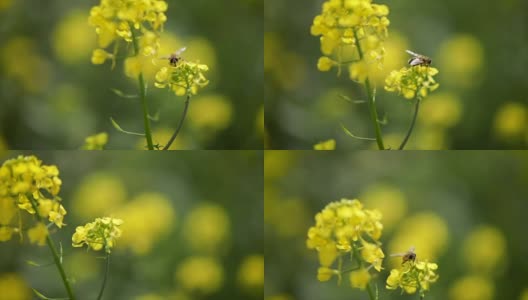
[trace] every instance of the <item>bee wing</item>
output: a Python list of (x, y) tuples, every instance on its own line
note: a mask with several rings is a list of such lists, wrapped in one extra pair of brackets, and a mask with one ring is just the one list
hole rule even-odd
[(410, 50), (406, 50), (407, 53), (413, 56), (419, 57), (423, 56), (421, 55), (416, 53)]
[(186, 50), (186, 47), (183, 47), (181, 48), (174, 53), (177, 57), (178, 56)]
[(394, 254), (391, 254), (390, 257), (402, 257), (406, 255), (408, 253), (398, 253)]

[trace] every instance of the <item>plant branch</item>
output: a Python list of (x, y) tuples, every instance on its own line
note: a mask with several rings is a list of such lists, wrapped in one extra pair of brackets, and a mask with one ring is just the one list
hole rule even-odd
[[(54, 262), (59, 272), (65, 288), (70, 300), (74, 300), (76, 299), (72, 289), (68, 280), (61, 262), (61, 258), (60, 258), (57, 250), (55, 245), (48, 232), (46, 238), (46, 242), (52, 254)], [(42, 219), (39, 214), (37, 205), (32, 198), (30, 201), (35, 212), (35, 217), (39, 223), (44, 223)]]
[(110, 254), (108, 253), (107, 252), (106, 257), (105, 271), (102, 285), (98, 295), (97, 300), (103, 299), (102, 298), (102, 297), (106, 284), (109, 271), (110, 259)]
[(413, 129), (414, 128), (418, 113), (421, 100), (418, 98), (416, 98), (415, 109), (412, 121), (405, 137), (398, 149), (399, 150), (403, 150), (406, 144), (412, 133)]
[[(149, 150), (154, 150), (151, 133), (150, 124), (147, 101), (146, 98), (146, 88), (142, 72), (139, 73), (138, 80), (140, 91), (140, 96), (142, 107), (143, 117), (144, 121), (144, 125), (145, 137), (147, 142), (147, 146)], [(139, 51), (139, 47), (137, 39), (135, 35), (135, 31), (131, 29), (134, 49), (134, 52), (136, 56), (140, 55)]]
[(176, 138), (183, 125), (187, 112), (190, 101), (190, 95), (188, 94), (186, 99), (184, 109), (181, 118), (177, 127), (175, 131), (166, 145), (163, 149), (164, 150), (168, 150)]
[[(379, 150), (383, 150), (385, 149), (382, 137), (381, 129), (380, 124), (378, 120), (378, 115), (375, 103), (375, 96), (371, 87), (369, 78), (367, 77), (364, 82), (368, 100), (369, 105), (370, 115), (371, 121), (375, 130), (376, 138), (377, 145)], [(360, 60), (364, 60), (364, 55), (361, 48), (357, 34), (357, 30), (354, 30), (354, 36)]]
[[(357, 248), (354, 245), (353, 248), (353, 256), (357, 263), (360, 269), (361, 268), (363, 267), (363, 263), (359, 255)], [(369, 283), (367, 283), (366, 288), (370, 300), (377, 300), (372, 290), (372, 288), (369, 281)]]

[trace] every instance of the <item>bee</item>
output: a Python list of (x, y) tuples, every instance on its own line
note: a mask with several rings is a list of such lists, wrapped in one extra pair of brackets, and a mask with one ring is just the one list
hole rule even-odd
[(389, 256), (394, 257), (402, 257), (402, 265), (409, 261), (410, 261), (414, 262), (416, 259), (415, 247), (413, 245), (408, 251), (404, 253), (392, 254)]
[(421, 65), (424, 66), (429, 66), (432, 62), (431, 58), (428, 57), (414, 52), (409, 50), (406, 50), (406, 52), (413, 56), (409, 59), (408, 64), (411, 66)]
[(183, 53), (186, 49), (186, 47), (183, 47), (178, 50), (172, 53), (168, 56), (161, 57), (161, 59), (168, 59), (171, 66), (175, 66), (182, 60), (181, 53)]

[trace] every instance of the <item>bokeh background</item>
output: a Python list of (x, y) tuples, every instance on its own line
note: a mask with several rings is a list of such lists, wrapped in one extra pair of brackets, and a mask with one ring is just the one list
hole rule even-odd
[[(386, 142), (393, 150), (400, 143), (411, 121), (413, 109), (411, 102), (398, 95), (384, 91), (384, 79), (391, 70), (398, 70), (406, 64), (409, 57), (405, 52), (406, 48), (431, 57), (434, 65), (441, 72), (435, 77), (441, 86), (423, 102), (415, 130), (406, 149), (525, 149), (528, 145), (528, 81), (525, 70), (528, 60), (527, 8), (525, 0), (510, 0), (494, 2), (448, 0), (444, 1), (380, 1), (373, 2), (387, 5), (390, 10), (389, 37), (385, 44), (386, 51), (385, 68), (373, 80), (377, 87), (377, 102), (379, 117), (387, 123), (382, 128)], [(320, 13), (323, 0), (293, 1), (270, 0), (265, 3), (264, 25), (265, 75), (266, 148), (271, 149), (311, 149), (315, 143), (334, 138), (338, 149), (375, 149), (374, 142), (352, 139), (344, 133), (340, 124), (344, 125), (356, 136), (375, 137), (370, 122), (367, 104), (352, 104), (343, 100), (343, 96), (356, 100), (365, 99), (363, 87), (348, 78), (348, 71), (337, 78), (335, 69), (324, 73), (317, 71), (317, 60), (321, 55), (319, 37), (310, 36), (310, 27), (314, 17)]]
[(528, 300), (528, 256), (528, 239), (525, 233), (526, 226), (528, 165), (528, 153), (522, 152), (471, 151), (467, 152), (430, 152), (380, 153), (360, 151), (350, 154), (336, 152), (280, 151), (268, 151), (265, 156), (265, 202), (264, 206), (266, 277), (265, 300), (369, 299), (367, 293), (350, 287), (348, 276), (344, 274), (342, 286), (337, 286), (335, 277), (327, 282), (319, 282), (316, 277), (319, 264), (317, 252), (306, 247), (307, 229), (315, 224), (314, 216), (331, 202), (342, 198), (359, 199), (367, 209), (379, 209), (382, 213), (383, 233), (380, 240), (386, 257), (381, 265), (384, 269), (374, 281), (378, 287), (380, 300), (401, 299), (419, 299), (418, 294), (400, 296), (400, 291), (385, 290), (385, 282), (391, 269), (401, 264), (401, 258), (386, 258), (392, 253), (403, 253), (414, 244), (418, 259), (437, 262), (439, 278), (424, 299), (434, 300), (484, 300), (501, 299)]
[[(91, 6), (99, 5), (99, 1), (26, 1), (0, 0), (0, 147), (12, 149), (78, 149), (83, 145), (85, 137), (101, 132), (109, 133), (108, 149), (145, 149), (145, 139), (119, 133), (111, 124), (110, 117), (114, 118), (124, 130), (143, 132), (143, 121), (139, 99), (119, 98), (111, 89), (117, 89), (127, 94), (138, 94), (137, 80), (125, 77), (122, 61), (112, 71), (109, 63), (102, 65), (91, 65), (92, 50), (96, 48), (96, 30), (87, 23)], [(199, 60), (210, 68), (206, 75), (211, 82), (193, 98), (183, 130), (175, 143), (174, 149), (262, 149), (263, 121), (263, 38), (262, 1), (251, 0), (201, 1), (169, 1), (164, 33), (161, 37), (161, 56), (167, 55), (184, 46), (188, 48), (181, 57), (190, 60)], [(155, 71), (155, 66), (146, 77), (149, 87), (147, 91), (151, 115), (155, 116), (159, 111), (159, 121), (152, 123), (154, 143), (165, 144), (174, 130), (183, 109), (184, 97), (178, 97), (166, 89), (155, 88), (153, 84)]]
[[(110, 216), (124, 219), (123, 233), (112, 253), (109, 278), (103, 299), (128, 299), (139, 300), (262, 299), (264, 275), (263, 240), (263, 180), (262, 153), (253, 151), (183, 152), (178, 156), (162, 153), (153, 156), (143, 152), (74, 152), (68, 151), (46, 152), (12, 152), (2, 155), (2, 162), (19, 154), (36, 155), (47, 165), (57, 165), (63, 182), (60, 194), (67, 212), (65, 219), (66, 226), (51, 235), (57, 245), (61, 242), (64, 250), (64, 264), (67, 274), (74, 281), (73, 288), (79, 299), (95, 299), (100, 288), (104, 272), (103, 253), (71, 247), (71, 237), (76, 227), (92, 221), (97, 217)], [(27, 240), (20, 242), (17, 235), (10, 240), (0, 243), (0, 300), (36, 299), (29, 288), (34, 288), (48, 297), (65, 297), (65, 291), (47, 246), (30, 245)], [(27, 261), (42, 265), (37, 267)]]

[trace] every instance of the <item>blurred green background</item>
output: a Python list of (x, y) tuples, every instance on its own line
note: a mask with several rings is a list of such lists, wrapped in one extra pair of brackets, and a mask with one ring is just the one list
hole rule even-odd
[[(435, 77), (441, 86), (423, 101), (416, 127), (407, 149), (525, 149), (528, 144), (528, 83), (525, 67), (528, 63), (528, 39), (526, 28), (528, 13), (526, 2), (521, 0), (491, 1), (412, 1), (374, 1), (373, 3), (388, 5), (390, 12), (389, 37), (385, 44), (386, 52), (384, 71), (373, 80), (377, 87), (377, 103), (379, 116), (388, 123), (382, 128), (387, 145), (394, 149), (401, 141), (411, 121), (413, 109), (411, 102), (395, 94), (390, 94), (383, 89), (385, 75), (406, 65), (409, 56), (405, 52), (406, 48), (430, 56), (440, 73)], [(348, 71), (337, 78), (335, 69), (325, 73), (319, 72), (316, 65), (321, 55), (319, 37), (310, 36), (310, 27), (315, 16), (321, 13), (322, 0), (296, 1), (270, 0), (265, 4), (265, 103), (267, 140), (266, 147), (270, 149), (311, 149), (314, 144), (331, 138), (336, 139), (338, 149), (366, 149), (375, 148), (372, 142), (349, 138), (340, 127), (341, 123), (357, 136), (375, 137), (370, 124), (367, 104), (352, 104), (343, 100), (341, 94), (353, 100), (365, 99), (363, 87), (348, 78)]]
[(391, 269), (401, 264), (401, 258), (389, 258), (389, 254), (404, 252), (414, 245), (419, 259), (438, 263), (439, 280), (433, 284), (425, 299), (459, 300), (528, 299), (528, 257), (528, 238), (525, 234), (528, 186), (528, 152), (502, 152), (492, 151), (379, 153), (360, 151), (348, 155), (334, 152), (282, 151), (267, 151), (265, 155), (265, 196), (264, 213), (266, 269), (265, 300), (369, 299), (367, 293), (350, 287), (348, 276), (344, 275), (342, 285), (338, 287), (335, 277), (327, 282), (319, 282), (316, 277), (319, 264), (317, 252), (306, 248), (307, 229), (315, 224), (314, 216), (328, 204), (341, 198), (358, 199), (369, 209), (379, 209), (382, 213), (383, 233), (380, 239), (385, 256), (381, 273), (373, 280), (379, 289), (379, 300), (400, 299), (419, 299), (417, 294), (400, 296), (400, 291), (385, 290), (385, 282)]
[[(36, 155), (46, 165), (57, 165), (62, 181), (61, 197), (67, 213), (64, 222), (68, 225), (59, 230), (54, 226), (52, 237), (57, 245), (61, 242), (64, 250), (64, 265), (67, 273), (74, 282), (73, 287), (78, 299), (95, 299), (100, 287), (104, 272), (103, 253), (71, 247), (71, 237), (76, 227), (92, 221), (97, 217), (111, 216), (123, 219), (123, 235), (112, 252), (109, 279), (103, 299), (129, 299), (146, 300), (169, 299), (178, 300), (211, 299), (262, 299), (264, 275), (262, 204), (263, 185), (262, 153), (254, 151), (183, 152), (177, 156), (165, 152), (153, 155), (143, 152), (98, 152), (45, 151), (41, 152), (11, 152), (2, 155), (2, 162), (19, 154)], [(62, 297), (66, 295), (55, 264), (37, 267), (25, 262), (30, 261), (45, 265), (53, 261), (47, 246), (30, 245), (27, 239), (21, 243), (15, 234), (10, 241), (0, 242), (0, 300), (35, 299), (28, 287), (34, 288), (49, 297)]]
[[(113, 117), (126, 131), (143, 132), (143, 119), (139, 100), (120, 98), (110, 90), (117, 89), (127, 94), (138, 94), (138, 82), (125, 76), (121, 60), (113, 71), (108, 63), (101, 65), (92, 65), (90, 59), (96, 44), (95, 28), (89, 26), (87, 21), (91, 6), (99, 5), (99, 1), (26, 1), (0, 0), (0, 129), (0, 148), (17, 149), (77, 149), (83, 145), (85, 137), (104, 131), (110, 134), (108, 149), (145, 149), (145, 140), (115, 131), (109, 119)], [(201, 1), (168, 1), (167, 21), (161, 40), (160, 56), (167, 55), (184, 46), (188, 47), (182, 58), (199, 61), (210, 66), (206, 76), (211, 82), (193, 98), (183, 130), (175, 144), (175, 149), (262, 149), (263, 119), (263, 40), (262, 1), (251, 0)], [(184, 97), (178, 97), (166, 89), (154, 88), (154, 71), (146, 76), (148, 84), (147, 96), (151, 115), (159, 114), (160, 120), (152, 124), (155, 143), (165, 144), (178, 123), (184, 105)]]

